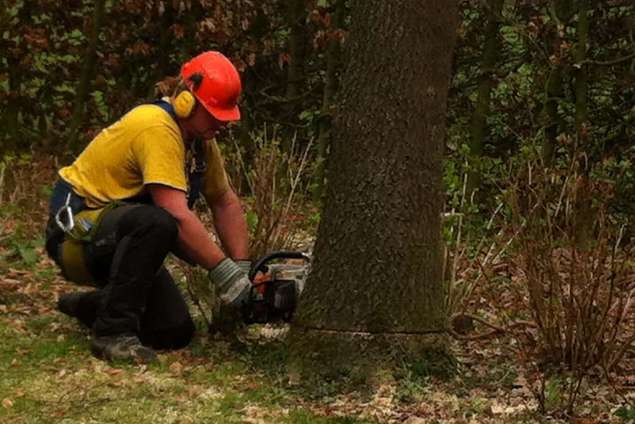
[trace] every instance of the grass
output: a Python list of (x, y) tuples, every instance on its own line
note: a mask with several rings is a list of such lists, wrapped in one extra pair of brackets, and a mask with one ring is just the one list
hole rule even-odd
[[(21, 301), (8, 306), (8, 313), (0, 316), (0, 335), (4, 342), (0, 347), (0, 402), (0, 422), (23, 423), (57, 422), (138, 423), (254, 423), (367, 424), (384, 422), (380, 407), (409, 410), (412, 406), (431, 401), (439, 382), (427, 374), (425, 369), (408, 369), (392, 388), (361, 388), (357, 390), (342, 383), (324, 382), (312, 388), (300, 387), (288, 383), (285, 367), (287, 352), (284, 340), (248, 343), (238, 350), (228, 342), (202, 334), (184, 351), (160, 353), (161, 363), (149, 367), (107, 364), (90, 356), (88, 332), (74, 322), (51, 308), (52, 294), (38, 293), (17, 293), (15, 297)], [(475, 414), (487, 408), (487, 399), (469, 400), (466, 395), (465, 408)], [(56, 277), (46, 283), (47, 290), (54, 291), (69, 288)], [(35, 271), (24, 278), (40, 278)]]
[(161, 363), (148, 368), (128, 365), (110, 365), (90, 357), (88, 334), (69, 319), (52, 310), (44, 314), (19, 318), (12, 314), (0, 317), (0, 335), (4, 342), (0, 347), (0, 401), (0, 422), (25, 423), (58, 422), (176, 423), (187, 422), (240, 423), (248, 422), (295, 423), (356, 423), (371, 422), (345, 417), (323, 417), (298, 405), (295, 390), (284, 385), (279, 360), (281, 354), (279, 346), (267, 353), (260, 346), (241, 353), (234, 352), (222, 340), (217, 343), (204, 337), (198, 338), (192, 351), (161, 353)]
[[(517, 360), (509, 354), (509, 339), (454, 343), (454, 350), (459, 362), (443, 365), (448, 374), (442, 379), (430, 360), (405, 367), (394, 379), (380, 382), (373, 386), (359, 387), (351, 376), (350, 381), (318, 381), (312, 388), (292, 384), (286, 371), (287, 353), (284, 337), (268, 340), (258, 337), (258, 327), (251, 327), (243, 345), (238, 345), (206, 335), (200, 322), (198, 336), (185, 350), (160, 353), (160, 364), (147, 367), (105, 363), (90, 356), (88, 331), (54, 309), (56, 297), (75, 288), (60, 278), (58, 271), (44, 256), (39, 236), (43, 228), (43, 214), (10, 204), (0, 204), (0, 391), (0, 423), (154, 423), (343, 424), (400, 423), (417, 416), (427, 423), (534, 423), (546, 420), (535, 413), (536, 406)], [(587, 398), (583, 415), (594, 422), (633, 422), (633, 406), (599, 385)], [(38, 187), (22, 190), (40, 197), (20, 203), (40, 210), (44, 207), (46, 190)], [(51, 175), (40, 178), (34, 173), (33, 180), (50, 181)], [(47, 169), (36, 163), (33, 169)], [(566, 421), (550, 419), (553, 423)]]

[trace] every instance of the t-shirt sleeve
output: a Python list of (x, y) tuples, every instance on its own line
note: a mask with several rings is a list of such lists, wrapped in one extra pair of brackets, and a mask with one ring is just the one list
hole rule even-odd
[(206, 143), (207, 165), (203, 180), (203, 194), (209, 205), (214, 199), (223, 194), (230, 188), (228, 178), (225, 171), (223, 157), (215, 140), (208, 140)]
[(158, 126), (145, 129), (138, 135), (133, 144), (133, 152), (142, 175), (144, 185), (155, 183), (165, 185), (183, 191), (187, 192), (187, 180), (185, 174), (185, 149), (181, 140), (168, 128)]

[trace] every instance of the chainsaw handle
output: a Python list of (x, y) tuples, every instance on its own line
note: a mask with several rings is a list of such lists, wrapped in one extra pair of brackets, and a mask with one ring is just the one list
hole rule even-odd
[(310, 261), (310, 257), (302, 252), (294, 251), (276, 251), (271, 253), (264, 256), (254, 263), (250, 271), (248, 277), (250, 281), (253, 281), (256, 275), (259, 271), (263, 271), (268, 262), (277, 259), (302, 259), (306, 261)]

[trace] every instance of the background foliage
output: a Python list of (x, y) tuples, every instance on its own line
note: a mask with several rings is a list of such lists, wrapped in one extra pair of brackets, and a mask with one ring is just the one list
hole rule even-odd
[[(524, 354), (528, 372), (541, 374), (532, 388), (544, 411), (549, 411), (547, 391), (578, 389), (591, 363), (562, 357), (545, 366), (555, 347), (549, 340), (561, 328), (572, 334), (590, 334), (588, 329), (606, 325), (590, 306), (584, 310), (592, 319), (569, 320), (579, 305), (613, 305), (614, 293), (631, 297), (634, 291), (631, 255), (635, 209), (634, 129), (635, 81), (635, 6), (628, 0), (461, 0), (461, 21), (450, 92), (445, 167), (448, 306), (452, 314), (474, 313), (495, 334), (511, 332)], [(244, 120), (219, 137), (223, 140), (229, 171), (241, 192), (252, 195), (251, 226), (271, 243), (260, 246), (265, 250), (284, 238), (275, 226), (288, 211), (289, 199), (320, 200), (324, 180), (323, 167), (329, 151), (330, 116), (337, 111), (337, 90), (349, 20), (347, 0), (8, 0), (0, 13), (0, 201), (11, 205), (32, 175), (21, 169), (44, 150), (65, 162), (91, 140), (93, 135), (138, 103), (154, 100), (156, 83), (177, 74), (181, 63), (203, 50), (218, 49), (230, 57), (242, 73), (244, 92), (241, 102)], [(620, 326), (609, 336), (569, 338), (602, 352), (591, 359), (605, 367), (602, 357), (616, 354), (632, 359), (633, 312), (620, 307)], [(7, 257), (34, 265), (36, 242), (16, 231), (7, 248)], [(566, 287), (570, 292), (598, 285), (598, 275), (604, 279), (594, 296), (566, 309), (547, 287)], [(540, 322), (543, 313), (566, 317), (542, 329), (521, 322)], [(554, 379), (542, 371), (568, 367), (574, 377)], [(570, 413), (578, 392), (571, 390), (564, 403)], [(574, 258), (595, 258), (592, 264), (608, 263), (589, 272), (589, 264)], [(537, 308), (542, 300), (554, 301), (549, 308)], [(629, 373), (614, 363), (612, 372)], [(610, 274), (614, 263), (625, 269)], [(616, 311), (607, 306), (606, 318)], [(569, 386), (552, 381), (570, 381)]]
[[(2, 151), (48, 148), (58, 152), (70, 147), (79, 151), (99, 129), (116, 119), (135, 104), (155, 98), (155, 83), (177, 74), (181, 63), (204, 49), (217, 49), (227, 54), (242, 72), (244, 83), (243, 120), (231, 135), (239, 140), (249, 165), (254, 156), (252, 134), (264, 131), (265, 125), (281, 127), (283, 140), (296, 136), (305, 147), (311, 137), (320, 140), (313, 144), (314, 176), (321, 183), (321, 159), (327, 156), (329, 120), (341, 63), (340, 45), (346, 34), (348, 6), (345, 0), (167, 0), (68, 0), (56, 1), (10, 0), (0, 14), (2, 33), (0, 40), (0, 103)], [(547, 163), (557, 167), (575, 155), (588, 177), (608, 181), (615, 192), (614, 211), (633, 216), (633, 90), (635, 59), (633, 6), (627, 1), (590, 2), (556, 1), (464, 0), (450, 105), (447, 174), (446, 182), (449, 194), (461, 193), (463, 175), (471, 173), (468, 191), (479, 190), (478, 204), (491, 203), (509, 176), (509, 169), (501, 165), (536, 150)], [(449, 205), (457, 207), (457, 196), (448, 197)], [(582, 7), (588, 26), (580, 27)]]

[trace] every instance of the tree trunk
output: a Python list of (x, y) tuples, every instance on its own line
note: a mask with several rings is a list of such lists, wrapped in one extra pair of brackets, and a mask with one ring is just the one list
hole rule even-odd
[(413, 360), (432, 350), (446, 351), (446, 317), (443, 298), (440, 213), (442, 197), (441, 183), (447, 96), (458, 15), (456, 1), (443, 0), (386, 2), (381, 0), (357, 0), (352, 2), (352, 27), (348, 46), (349, 58), (339, 94), (339, 111), (336, 115), (332, 148), (327, 167), (327, 187), (325, 207), (317, 238), (313, 268), (291, 329), (292, 369), (323, 373), (342, 370), (373, 371), (379, 363), (390, 366), (392, 357), (399, 362)]
[(497, 61), (500, 51), (499, 31), (503, 0), (488, 0), (486, 13), (488, 17), (485, 29), (485, 42), (481, 60), (481, 73), (479, 80), (475, 109), (472, 115), (471, 122), (469, 147), (470, 167), (467, 186), (468, 199), (480, 183), (480, 172), (478, 164), (479, 160), (482, 155), (487, 126), (486, 122), (490, 109), (491, 94), (494, 84), (493, 78)]
[(580, 0), (578, 14), (577, 37), (577, 44), (575, 50), (575, 60), (576, 64), (575, 79), (575, 102), (576, 110), (575, 115), (576, 131), (581, 148), (586, 148), (588, 122), (588, 91), (588, 77), (587, 66), (589, 65), (584, 64), (587, 56), (589, 26), (588, 9), (587, 0)]
[(558, 112), (558, 104), (563, 95), (562, 78), (562, 68), (560, 64), (555, 64), (550, 71), (546, 84), (545, 91), (545, 96), (544, 111), (546, 123), (545, 124), (545, 135), (543, 147), (543, 159), (546, 166), (551, 166), (555, 157), (555, 151), (557, 143), (557, 138), (563, 124)]
[[(4, 133), (0, 153), (12, 151), (30, 147), (30, 141), (20, 142), (20, 116), (24, 117), (29, 111), (25, 110), (25, 103), (22, 88), (25, 73), (23, 67), (20, 63), (23, 57), (12, 52), (6, 52), (8, 86), (9, 90), (6, 108), (0, 120)], [(18, 26), (19, 29), (29, 26), (32, 22), (31, 12), (33, 5), (31, 1), (25, 1), (17, 14)]]
[(296, 111), (295, 106), (302, 91), (304, 80), (304, 66), (306, 50), (306, 9), (305, 0), (287, 0), (287, 17), (290, 28), (289, 43), (289, 51), (290, 59), (288, 67), (287, 80), (287, 90), (286, 95), (288, 102), (287, 106), (290, 111)]
[(3, 148), (4, 152), (16, 150), (18, 146), (19, 133), (20, 123), (19, 125), (20, 106), (22, 78), (23, 74), (19, 67), (18, 58), (10, 57), (7, 59), (8, 65), (8, 75), (9, 93), (6, 110), (2, 119), (6, 139), (3, 144)]
[(327, 47), (326, 58), (326, 72), (322, 106), (317, 147), (318, 147), (318, 153), (316, 175), (316, 188), (313, 199), (319, 203), (322, 199), (324, 184), (326, 158), (329, 150), (332, 122), (331, 115), (332, 115), (331, 108), (339, 83), (339, 73), (341, 61), (341, 47), (342, 41), (338, 33), (343, 29), (346, 12), (346, 4), (345, 0), (337, 0), (335, 6), (335, 11), (333, 23), (331, 30), (332, 36)]
[(80, 137), (79, 136), (80, 127), (85, 115), (86, 105), (90, 91), (90, 83), (94, 77), (94, 73), (97, 56), (97, 51), (98, 39), (104, 15), (105, 0), (96, 0), (93, 13), (93, 20), (87, 48), (80, 79), (76, 93), (73, 115), (71, 121), (69, 133), (68, 146), (71, 151), (77, 151), (79, 148)]
[(578, 162), (581, 176), (579, 194), (577, 201), (579, 207), (576, 214), (576, 241), (579, 247), (585, 247), (591, 239), (595, 214), (592, 204), (591, 193), (589, 189), (589, 177), (590, 167), (587, 160), (590, 156), (588, 102), (588, 65), (584, 64), (587, 57), (589, 26), (589, 20), (588, 16), (589, 8), (588, 0), (580, 0), (578, 4), (577, 44), (574, 52), (576, 65), (574, 90), (575, 96), (575, 120), (577, 140), (576, 144), (579, 151), (584, 153)]
[(562, 48), (563, 38), (566, 33), (569, 23), (575, 11), (570, 0), (558, 0), (553, 3), (550, 10), (550, 14), (552, 25), (553, 38), (550, 42), (550, 51), (553, 58), (550, 70), (545, 85), (545, 98), (543, 109), (545, 124), (545, 132), (542, 156), (546, 166), (551, 166), (555, 157), (558, 136), (564, 128), (565, 124), (564, 120), (560, 117), (558, 109), (560, 103), (564, 95), (563, 78), (563, 65)]

